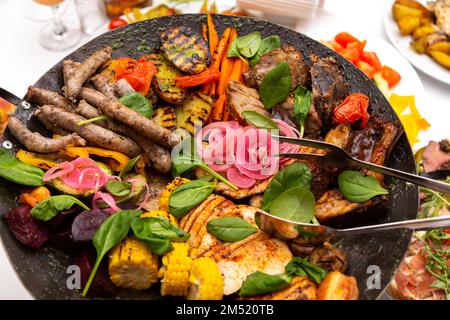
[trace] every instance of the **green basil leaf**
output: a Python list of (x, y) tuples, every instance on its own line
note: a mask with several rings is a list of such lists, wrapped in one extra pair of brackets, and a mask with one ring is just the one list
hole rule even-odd
[(40, 168), (29, 165), (20, 161), (12, 154), (8, 151), (0, 147), (0, 177), (8, 180), (18, 184), (29, 186), (40, 186), (44, 184), (42, 179), (44, 172)]
[(58, 195), (56, 196), (52, 196), (37, 204), (31, 211), (31, 215), (35, 218), (43, 221), (47, 221), (51, 219), (55, 216), (60, 212), (71, 208), (75, 203), (81, 207), (86, 210), (90, 209), (82, 202), (78, 199), (72, 196), (64, 195)]
[(131, 185), (130, 183), (116, 180), (110, 180), (106, 183), (105, 187), (107, 191), (115, 196), (123, 196), (128, 195), (131, 191)]
[(227, 53), (227, 57), (230, 58), (240, 58), (242, 57), (240, 53), (237, 45), (237, 41), (238, 37), (235, 37), (235, 38), (230, 46), (230, 47)]
[(169, 210), (171, 214), (178, 218), (182, 217), (192, 209), (198, 205), (206, 199), (213, 191), (217, 184), (199, 180), (194, 180), (196, 181), (191, 181), (175, 189), (171, 194), (169, 198)]
[(338, 182), (339, 188), (344, 197), (348, 200), (354, 202), (364, 202), (378, 195), (383, 195), (388, 194), (388, 190), (382, 187), (376, 178), (372, 176), (365, 176), (357, 171), (348, 170), (341, 173), (338, 178)]
[(271, 203), (269, 212), (274, 215), (282, 218), (290, 220), (299, 222), (308, 223), (313, 219), (315, 211), (315, 201), (314, 196), (311, 191), (301, 187), (294, 187), (286, 190), (282, 193)]
[(245, 56), (243, 57), (249, 58), (253, 57), (258, 51), (260, 47), (261, 43), (261, 36), (260, 32), (255, 32), (251, 33), (241, 37), (237, 37), (236, 45), (239, 51), (240, 55)]
[(258, 271), (248, 276), (244, 282), (240, 290), (239, 295), (242, 296), (255, 296), (281, 290), (287, 287), (292, 282), (292, 277), (286, 274), (271, 275)]
[(132, 170), (138, 161), (140, 159), (141, 155), (136, 156), (136, 157), (129, 160), (121, 171), (120, 170), (119, 177), (122, 177), (127, 173)]
[(308, 166), (302, 163), (293, 163), (283, 169), (272, 179), (264, 193), (263, 198), (263, 210), (269, 211), (271, 203), (285, 190), (295, 187), (302, 187), (308, 189), (310, 189), (312, 178), (312, 174)]
[(141, 94), (137, 92), (133, 92), (119, 99), (119, 101), (129, 108), (139, 113), (145, 117), (150, 118), (152, 117), (153, 113), (153, 106), (149, 100)]
[(266, 74), (261, 83), (259, 90), (260, 97), (266, 109), (270, 109), (277, 104), (284, 101), (288, 97), (291, 87), (292, 81), (292, 77), (289, 65), (287, 62), (280, 62)]
[(92, 282), (103, 257), (107, 254), (109, 250), (119, 243), (127, 236), (130, 229), (130, 221), (142, 212), (138, 210), (123, 210), (112, 215), (105, 220), (95, 233), (93, 237), (93, 243), (97, 253), (97, 257), (95, 263), (88, 280), (83, 290), (82, 295), (86, 295)]
[(281, 41), (279, 36), (277, 35), (272, 35), (262, 39), (260, 47), (256, 55), (251, 58), (249, 62), (251, 67), (254, 67), (261, 57), (266, 54), (273, 50), (281, 47)]
[(221, 241), (226, 242), (236, 242), (242, 240), (246, 238), (257, 231), (257, 227), (256, 227), (239, 217), (223, 217), (208, 221), (207, 226), (207, 232), (214, 236)]
[(296, 120), (300, 127), (300, 136), (303, 137), (305, 126), (306, 119), (308, 115), (310, 109), (311, 103), (311, 92), (307, 89), (299, 85), (295, 92), (294, 99), (294, 108), (293, 112)]
[(170, 240), (166, 239), (156, 238), (146, 237), (144, 238), (137, 238), (140, 240), (146, 243), (149, 247), (152, 252), (158, 255), (164, 255), (172, 250), (172, 246)]
[(327, 271), (311, 263), (305, 259), (299, 257), (295, 257), (285, 266), (286, 273), (291, 276), (295, 275), (300, 276), (306, 276), (318, 284), (326, 277)]
[(139, 239), (144, 240), (147, 238), (155, 238), (166, 239), (170, 241), (184, 241), (189, 238), (189, 234), (180, 229), (172, 224), (167, 220), (155, 217), (149, 217), (145, 218), (136, 218), (131, 221), (131, 228), (135, 236)]
[(246, 119), (245, 120), (249, 122), (258, 128), (269, 129), (273, 129), (277, 130), (278, 128), (277, 124), (270, 118), (258, 112), (251, 110), (247, 110), (242, 112), (242, 116)]

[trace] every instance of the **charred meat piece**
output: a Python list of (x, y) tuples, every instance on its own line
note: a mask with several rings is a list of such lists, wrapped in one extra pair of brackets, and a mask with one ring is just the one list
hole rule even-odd
[(330, 56), (323, 58), (322, 59), (312, 54), (311, 59), (313, 63), (311, 69), (312, 93), (314, 104), (316, 109), (326, 130), (332, 126), (332, 117), (334, 108), (341, 104), (348, 94), (348, 86), (336, 60)]
[(263, 108), (265, 107), (260, 100), (258, 92), (254, 89), (247, 87), (239, 81), (229, 81), (228, 86), (226, 91), (227, 97), (227, 104), (230, 108), (231, 113), (234, 118), (243, 123), (245, 123), (244, 117), (242, 116), (242, 112), (248, 110), (252, 110), (267, 116), (270, 116), (269, 112)]
[(21, 121), (14, 117), (11, 117), (8, 122), (8, 126), (11, 132), (17, 139), (21, 143), (30, 151), (41, 153), (52, 153), (57, 152), (62, 150), (69, 145), (82, 146), (86, 145), (86, 141), (77, 134), (73, 134), (67, 135), (54, 139), (48, 138), (43, 136), (36, 132), (31, 132)]
[(292, 45), (286, 45), (281, 48), (275, 49), (262, 56), (254, 67), (243, 75), (245, 83), (252, 88), (259, 88), (262, 81), (265, 76), (273, 67), (282, 62), (288, 62), (292, 76), (292, 81), (291, 90), (293, 90), (300, 85), (308, 88), (310, 84), (310, 75), (309, 68), (304, 59), (301, 53), (296, 50)]
[(114, 85), (109, 82), (109, 76), (104, 73), (100, 73), (91, 78), (91, 80), (97, 90), (109, 98), (109, 99), (116, 100), (117, 98), (115, 95)]
[(171, 131), (160, 127), (151, 120), (143, 116), (119, 102), (111, 100), (106, 97), (102, 94), (94, 90), (87, 88), (81, 88), (80, 97), (99, 109), (108, 116), (132, 128), (145, 137), (150, 139), (162, 146), (171, 148), (179, 142), (179, 136), (173, 135)]
[(339, 124), (339, 125), (329, 131), (325, 137), (324, 141), (335, 145), (341, 148), (345, 148), (349, 141), (351, 130), (350, 126), (347, 124)]
[(197, 74), (205, 70), (210, 60), (209, 46), (200, 34), (194, 31), (190, 28), (181, 26), (167, 29), (161, 33), (161, 48), (167, 58), (178, 68), (184, 73), (193, 74)]
[(41, 88), (30, 86), (24, 100), (37, 104), (38, 106), (49, 105), (49, 104), (59, 108), (61, 108), (74, 113), (75, 105), (71, 102), (57, 93), (53, 91)]
[(439, 143), (435, 142), (436, 141), (431, 141), (425, 149), (424, 148), (422, 163), (424, 167), (425, 172), (435, 171), (436, 170), (450, 168), (450, 155), (449, 140), (443, 140)]
[(65, 96), (73, 100), (74, 99), (78, 98), (79, 93), (83, 84), (104, 64), (111, 59), (112, 48), (108, 46), (96, 52), (83, 61), (76, 69), (72, 71), (70, 75), (67, 79), (67, 82), (65, 88)]
[(295, 276), (290, 284), (287, 288), (274, 292), (263, 295), (258, 296), (246, 297), (240, 298), (243, 300), (316, 300), (317, 286), (311, 281), (307, 277), (301, 276)]
[(311, 253), (309, 258), (309, 262), (310, 262), (328, 271), (329, 272), (336, 271), (345, 272), (347, 264), (345, 255), (342, 250), (333, 246), (329, 242), (325, 242), (322, 246), (314, 249)]
[(153, 77), (152, 81), (152, 85), (157, 94), (160, 98), (168, 103), (177, 105), (182, 104), (185, 99), (187, 94), (187, 89), (176, 86), (175, 78), (182, 75), (180, 71), (167, 59), (165, 58), (163, 54), (152, 54), (145, 57), (156, 66), (157, 70), (157, 74)]
[(117, 134), (111, 131), (94, 124), (89, 124), (81, 126), (78, 125), (78, 123), (87, 119), (83, 117), (69, 112), (63, 109), (48, 105), (46, 105), (36, 110), (35, 114), (39, 120), (40, 119), (44, 118), (52, 123), (69, 131), (77, 133), (88, 141), (102, 147), (123, 153), (130, 157), (136, 157), (141, 151), (137, 144), (123, 136)]

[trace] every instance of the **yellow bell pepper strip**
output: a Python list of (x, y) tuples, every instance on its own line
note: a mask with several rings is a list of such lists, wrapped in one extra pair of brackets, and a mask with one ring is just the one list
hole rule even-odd
[(80, 157), (85, 157), (89, 158), (89, 152), (83, 147), (66, 147), (65, 153), (67, 156), (75, 158)]
[(16, 154), (16, 158), (21, 161), (27, 164), (46, 170), (58, 164), (58, 163), (49, 159), (46, 159), (44, 155), (41, 155), (36, 153), (30, 152), (23, 150), (19, 150)]
[(417, 109), (414, 96), (402, 96), (395, 94), (391, 94), (389, 98), (390, 103), (396, 112), (405, 129), (408, 139), (411, 145), (413, 145), (419, 141), (417, 137), (420, 131), (428, 129), (430, 125), (427, 120), (422, 117)]
[(19, 195), (19, 199), (22, 203), (30, 205), (32, 207), (34, 207), (39, 203), (50, 197), (51, 195), (50, 191), (44, 186), (40, 186), (38, 187), (31, 189), (33, 190), (23, 192)]
[(121, 171), (123, 169), (130, 159), (129, 157), (119, 152), (109, 150), (95, 147), (84, 147), (84, 148), (89, 154), (90, 155), (95, 155), (101, 157), (109, 158), (113, 160), (115, 160), (110, 162), (110, 164), (112, 169), (117, 172)]

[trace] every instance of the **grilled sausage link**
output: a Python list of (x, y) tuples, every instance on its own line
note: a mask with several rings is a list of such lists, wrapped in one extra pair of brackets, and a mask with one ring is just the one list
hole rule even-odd
[(40, 106), (47, 105), (52, 105), (56, 107), (64, 109), (71, 112), (74, 112), (75, 108), (74, 104), (65, 98), (60, 95), (56, 92), (49, 90), (32, 86), (30, 86), (26, 95), (25, 100), (36, 104)]

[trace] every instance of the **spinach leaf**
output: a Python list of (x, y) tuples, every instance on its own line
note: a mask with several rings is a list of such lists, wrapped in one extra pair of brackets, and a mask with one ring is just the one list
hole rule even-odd
[(13, 154), (6, 150), (0, 147), (0, 177), (4, 178), (15, 183), (28, 186), (40, 186), (44, 184), (42, 180), (44, 173), (41, 169), (22, 162), (17, 159)]
[(286, 274), (271, 275), (258, 271), (248, 276), (244, 282), (240, 290), (239, 295), (242, 296), (255, 296), (281, 290), (287, 287), (292, 282), (292, 277)]
[(119, 173), (119, 177), (122, 177), (127, 173), (133, 169), (136, 164), (139, 160), (141, 156), (141, 155), (136, 156), (136, 157), (129, 160), (124, 167)]
[(93, 243), (97, 253), (97, 257), (95, 263), (88, 280), (83, 290), (82, 295), (86, 295), (92, 282), (103, 257), (107, 254), (107, 252), (120, 242), (127, 236), (130, 229), (130, 221), (142, 212), (141, 211), (133, 210), (123, 210), (112, 215), (106, 219), (95, 233), (93, 239)]
[(310, 109), (311, 103), (311, 92), (307, 89), (301, 86), (298, 86), (295, 92), (294, 99), (294, 116), (300, 126), (300, 137), (303, 137), (305, 128), (305, 123)]
[(388, 194), (388, 190), (382, 187), (376, 178), (372, 176), (363, 176), (359, 171), (346, 170), (341, 173), (338, 178), (338, 182), (339, 188), (344, 197), (348, 200), (354, 202), (364, 202), (378, 195), (383, 195)]
[(221, 241), (228, 242), (236, 242), (242, 240), (246, 238), (257, 231), (258, 229), (254, 226), (239, 217), (223, 217), (208, 221), (207, 226), (207, 231)]
[(137, 92), (133, 92), (119, 99), (119, 101), (129, 108), (139, 113), (145, 117), (150, 118), (152, 117), (153, 113), (153, 106), (149, 100), (141, 94)]
[(283, 218), (299, 222), (309, 223), (313, 219), (315, 211), (315, 201), (314, 196), (311, 191), (301, 187), (294, 187), (286, 190), (282, 193), (271, 203), (269, 212), (274, 215)]
[(259, 89), (259, 93), (262, 101), (266, 109), (270, 109), (277, 104), (283, 101), (288, 97), (291, 87), (292, 81), (292, 77), (289, 65), (287, 62), (280, 62), (266, 74), (262, 81)]
[(106, 183), (105, 187), (107, 191), (115, 196), (119, 196), (117, 197), (128, 195), (131, 191), (131, 185), (130, 183), (116, 180), (110, 180)]
[(43, 221), (47, 221), (51, 219), (55, 216), (60, 212), (71, 208), (75, 203), (81, 207), (86, 210), (90, 209), (82, 202), (76, 198), (72, 196), (64, 195), (58, 195), (56, 196), (52, 196), (37, 204), (31, 211), (31, 215), (35, 218)]
[(273, 50), (281, 47), (281, 43), (280, 38), (278, 35), (272, 35), (262, 39), (260, 47), (256, 55), (251, 58), (249, 62), (251, 67), (253, 68), (263, 55), (264, 55), (268, 53)]
[(261, 43), (261, 36), (260, 32), (254, 32), (244, 36), (238, 37), (237, 38), (236, 45), (239, 51), (240, 55), (245, 56), (243, 57), (249, 58), (253, 57), (258, 51), (260, 47)]
[(300, 276), (306, 276), (318, 284), (326, 277), (327, 271), (311, 263), (305, 259), (299, 257), (295, 257), (285, 266), (286, 273), (291, 276), (295, 275)]
[(283, 169), (272, 179), (264, 193), (263, 200), (263, 210), (268, 211), (272, 202), (285, 190), (295, 187), (302, 187), (308, 189), (310, 189), (312, 179), (312, 175), (310, 170), (308, 166), (304, 164), (300, 163), (293, 163)]
[(249, 122), (255, 126), (259, 128), (266, 129), (273, 129), (277, 130), (278, 128), (277, 124), (270, 118), (258, 112), (251, 110), (247, 110), (242, 112), (242, 116)]
[(237, 44), (238, 37), (235, 37), (235, 38), (231, 44), (229, 49), (227, 53), (227, 57), (230, 58), (243, 58), (239, 51)]
[(175, 189), (171, 194), (169, 198), (169, 210), (171, 214), (178, 218), (182, 217), (193, 208), (195, 207), (205, 200), (213, 191), (217, 184), (205, 181), (199, 180), (194, 180), (196, 181), (191, 181)]

